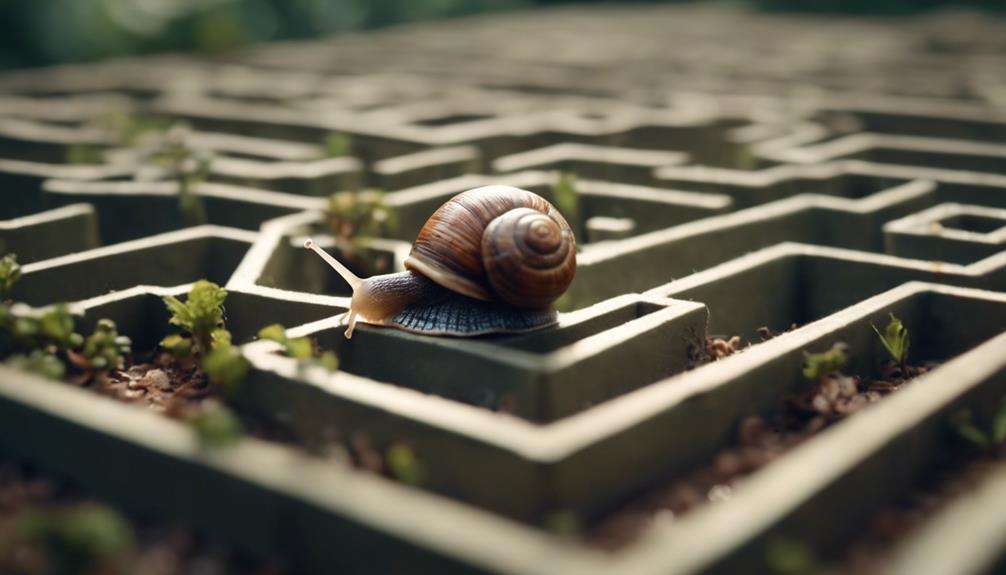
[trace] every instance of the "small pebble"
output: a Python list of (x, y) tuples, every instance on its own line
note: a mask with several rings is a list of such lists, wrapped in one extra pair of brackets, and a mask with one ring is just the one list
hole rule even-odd
[(151, 369), (139, 380), (139, 384), (145, 387), (150, 387), (161, 390), (166, 390), (171, 387), (171, 383), (166, 372), (160, 369)]

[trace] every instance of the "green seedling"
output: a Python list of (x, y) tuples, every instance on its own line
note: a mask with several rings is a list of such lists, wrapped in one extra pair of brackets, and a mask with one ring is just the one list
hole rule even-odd
[(871, 324), (871, 326), (892, 358), (901, 368), (903, 374), (907, 375), (907, 356), (910, 343), (908, 330), (903, 325), (901, 321), (892, 313), (890, 316), (890, 320), (883, 333)]
[(975, 422), (971, 410), (966, 408), (954, 413), (951, 419), (951, 423), (959, 436), (963, 439), (982, 449), (991, 449), (1000, 447), (1006, 444), (1006, 399), (1004, 399), (995, 413), (987, 430), (983, 430)]
[(215, 338), (221, 338), (218, 333), (215, 337), (214, 332), (224, 327), (224, 304), (227, 294), (226, 290), (211, 282), (199, 279), (191, 288), (184, 303), (172, 295), (162, 298), (171, 314), (170, 323), (181, 328), (186, 334), (168, 336), (160, 343), (163, 348), (181, 358), (191, 355), (203, 355), (211, 351)]
[(543, 526), (546, 530), (559, 537), (566, 538), (574, 538), (578, 536), (582, 533), (584, 528), (583, 523), (578, 514), (574, 510), (566, 509), (553, 512), (543, 519)]
[[(226, 395), (233, 395), (245, 378), (250, 368), (249, 363), (242, 353), (239, 347), (230, 344), (230, 334), (224, 330), (216, 330), (216, 340), (210, 352), (203, 357), (202, 367), (212, 385), (218, 386)], [(223, 334), (226, 334), (226, 338), (222, 338)]]
[(3, 336), (3, 347), (6, 353), (39, 349), (55, 352), (78, 348), (83, 344), (83, 337), (74, 331), (74, 320), (65, 303), (48, 308), (40, 314), (32, 313), (28, 307), (21, 304), (0, 306), (0, 332)]
[(24, 512), (16, 520), (16, 532), (19, 540), (39, 548), (49, 560), (54, 573), (107, 573), (109, 565), (128, 557), (134, 546), (134, 532), (129, 522), (113, 509), (97, 503), (82, 503), (66, 507), (32, 509)]
[(14, 285), (20, 279), (22, 271), (20, 266), (17, 261), (17, 254), (9, 253), (0, 258), (0, 300), (5, 302), (10, 300), (11, 293)]
[(234, 413), (225, 406), (215, 402), (206, 402), (198, 412), (188, 420), (201, 446), (207, 449), (218, 449), (233, 445), (239, 441), (243, 434), (243, 428), (240, 421)]
[(66, 373), (66, 368), (63, 362), (57, 357), (51, 353), (42, 350), (36, 349), (27, 354), (18, 354), (11, 356), (5, 361), (5, 365), (20, 370), (35, 373), (44, 377), (55, 380), (63, 380)]
[(98, 124), (100, 128), (111, 135), (118, 145), (130, 147), (136, 145), (145, 138), (152, 136), (161, 137), (171, 126), (171, 122), (165, 119), (140, 116), (122, 113), (112, 113), (99, 119)]
[(395, 442), (386, 450), (385, 461), (388, 469), (392, 476), (404, 483), (411, 485), (418, 485), (422, 483), (425, 477), (425, 471), (421, 463), (415, 454), (414, 450), (406, 444), (399, 442)]
[(842, 343), (835, 343), (829, 350), (819, 353), (805, 353), (805, 360), (803, 370), (803, 374), (806, 379), (813, 381), (818, 381), (831, 374), (839, 371), (843, 368), (847, 361), (847, 346)]
[(82, 355), (87, 359), (90, 368), (99, 371), (103, 371), (111, 369), (121, 369), (126, 357), (131, 354), (131, 339), (119, 334), (115, 322), (109, 319), (102, 319), (97, 322), (95, 331), (85, 339), (82, 351)]
[(350, 135), (339, 132), (332, 132), (326, 135), (324, 142), (325, 153), (327, 157), (340, 157), (349, 155), (352, 147), (352, 139)]
[(333, 351), (325, 351), (319, 355), (315, 354), (313, 347), (309, 338), (305, 337), (297, 338), (287, 338), (286, 330), (281, 324), (273, 324), (261, 329), (258, 334), (259, 338), (276, 342), (281, 345), (286, 356), (296, 359), (301, 367), (316, 365), (324, 368), (331, 372), (338, 369), (338, 359)]
[(378, 237), (389, 234), (394, 230), (396, 223), (393, 213), (385, 204), (385, 194), (379, 190), (337, 192), (329, 198), (327, 218), (332, 235), (339, 241), (346, 243), (365, 237)]
[(205, 151), (190, 146), (191, 130), (186, 124), (176, 124), (164, 132), (145, 133), (149, 141), (139, 146), (142, 152), (140, 176), (152, 170), (154, 177), (166, 176), (177, 183), (178, 189), (179, 210), (186, 225), (194, 226), (204, 224), (208, 221), (205, 206), (201, 196), (195, 192), (195, 187), (209, 176), (212, 162), (212, 155)]
[(779, 575), (808, 575), (821, 572), (821, 566), (810, 547), (804, 542), (785, 537), (776, 536), (768, 540), (765, 549), (765, 559), (770, 572)]
[(559, 175), (558, 179), (553, 187), (553, 196), (556, 206), (563, 215), (575, 226), (579, 220), (580, 198), (575, 185), (577, 177), (573, 174), (564, 172)]
[(75, 165), (84, 165), (101, 164), (103, 161), (103, 154), (102, 149), (95, 145), (80, 143), (69, 145), (66, 152), (66, 162)]

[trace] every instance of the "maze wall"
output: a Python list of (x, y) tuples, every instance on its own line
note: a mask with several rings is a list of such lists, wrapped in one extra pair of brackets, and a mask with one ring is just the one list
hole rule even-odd
[[(107, 316), (142, 349), (152, 349), (169, 330), (160, 295), (184, 293), (199, 278), (227, 286), (227, 323), (254, 366), (237, 402), (243, 416), (265, 419), (288, 430), (283, 440), (252, 437), (225, 453), (205, 453), (179, 422), (72, 387), (0, 368), (0, 448), (71, 479), (131, 513), (179, 521), (237, 548), (286, 559), (300, 571), (595, 573), (766, 572), (775, 541), (797, 539), (823, 559), (835, 563), (876, 512), (925, 476), (946, 446), (947, 419), (962, 406), (987, 417), (1006, 393), (1006, 71), (1006, 24), (974, 13), (938, 13), (896, 21), (820, 19), (697, 7), (563, 9), (424, 24), (310, 42), (271, 45), (212, 59), (169, 55), (4, 74), (0, 84), (0, 241), (26, 265), (12, 298), (36, 307), (71, 301), (85, 327)], [(561, 174), (576, 174), (578, 271), (554, 330), (462, 341), (362, 326), (351, 341), (341, 336), (349, 289), (302, 245), (308, 235), (333, 249), (323, 215), (330, 192), (363, 187), (383, 189), (398, 225), (390, 235), (366, 240), (355, 265), (364, 274), (398, 270), (425, 218), (455, 193), (494, 182), (522, 187), (552, 199)], [(698, 495), (706, 503), (683, 515), (634, 502), (714, 461), (749, 416), (764, 415), (809, 384), (800, 376), (804, 353), (847, 343), (853, 372), (873, 373), (885, 357), (870, 324), (882, 326), (893, 312), (909, 327), (915, 358), (940, 363), (910, 386), (805, 441), (729, 488)], [(949, 502), (888, 550), (885, 571), (981, 573), (1006, 556), (1006, 469), (996, 468), (965, 496)], [(211, 223), (189, 228), (177, 209), (178, 182), (140, 177), (136, 154), (123, 147), (105, 120), (123, 114), (189, 123), (189, 145), (214, 154), (208, 178), (196, 188)], [(364, 437), (377, 447), (406, 442), (423, 466), (420, 486), (403, 485), (306, 447)], [(300, 370), (270, 342), (252, 341), (259, 328), (277, 321), (339, 353), (341, 368), (334, 376)], [(743, 350), (716, 361), (695, 361), (707, 338), (739, 336)], [(333, 133), (350, 136), (349, 154), (329, 158), (323, 142)], [(605, 546), (602, 526), (626, 541)], [(140, 496), (136, 485), (165, 494), (159, 499)]]

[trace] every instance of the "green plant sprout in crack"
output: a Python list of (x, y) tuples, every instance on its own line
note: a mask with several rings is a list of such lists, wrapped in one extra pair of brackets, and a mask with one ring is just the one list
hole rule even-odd
[(190, 417), (189, 424), (195, 433), (200, 445), (206, 449), (217, 449), (231, 446), (238, 442), (243, 435), (243, 428), (239, 419), (232, 411), (225, 406), (215, 401), (206, 401), (195, 414)]
[(805, 353), (805, 358), (803, 370), (803, 374), (806, 379), (813, 381), (820, 381), (829, 375), (840, 371), (845, 365), (847, 361), (847, 346), (843, 343), (838, 343), (834, 344), (829, 350), (819, 353)]
[(282, 346), (284, 354), (288, 357), (298, 360), (299, 367), (319, 366), (331, 372), (338, 369), (338, 359), (334, 352), (326, 351), (320, 354), (316, 354), (310, 339), (306, 337), (296, 338), (288, 338), (286, 334), (286, 328), (280, 324), (272, 324), (261, 329), (258, 334), (259, 338), (276, 342)]
[(879, 331), (872, 323), (871, 326), (892, 358), (900, 367), (902, 374), (907, 375), (907, 359), (910, 342), (909, 337), (909, 333), (900, 320), (892, 313), (890, 316), (890, 320), (883, 332)]
[(809, 546), (804, 542), (786, 537), (777, 536), (769, 539), (765, 547), (765, 561), (770, 572), (776, 575), (808, 575), (822, 572), (821, 566)]
[(166, 178), (177, 183), (178, 188), (179, 208), (185, 224), (191, 226), (204, 224), (208, 221), (203, 200), (195, 191), (195, 187), (209, 176), (213, 156), (206, 151), (194, 148), (191, 144), (191, 130), (187, 125), (179, 123), (162, 133), (148, 132), (138, 139), (137, 147), (140, 151), (142, 165), (137, 174), (138, 179), (155, 179)]
[(12, 368), (37, 374), (52, 380), (61, 380), (65, 377), (66, 367), (60, 359), (54, 355), (42, 350), (36, 349), (27, 354), (19, 354), (13, 355), (6, 359), (5, 365)]
[(221, 389), (226, 395), (233, 396), (240, 383), (245, 379), (250, 368), (248, 361), (241, 352), (240, 348), (231, 344), (229, 332), (225, 330), (218, 330), (214, 333), (218, 335), (227, 334), (226, 342), (221, 337), (215, 342), (212, 349), (204, 358), (202, 362), (202, 367), (210, 383)]
[(966, 408), (958, 411), (952, 415), (951, 422), (956, 433), (963, 439), (981, 449), (1002, 449), (1006, 444), (1006, 398), (1004, 398), (992, 418), (987, 430), (983, 430), (975, 423), (971, 410)]
[(331, 132), (325, 136), (324, 147), (326, 156), (332, 158), (346, 156), (350, 154), (352, 146), (352, 139), (350, 135), (339, 132)]
[(171, 314), (170, 323), (183, 329), (184, 334), (172, 334), (161, 340), (161, 346), (178, 360), (185, 361), (198, 360), (210, 383), (218, 387), (226, 394), (232, 394), (251, 368), (238, 347), (233, 345), (231, 335), (224, 327), (224, 304), (227, 294), (226, 290), (209, 281), (199, 280), (191, 288), (184, 303), (172, 296), (164, 296), (163, 301)]
[(134, 548), (135, 537), (131, 524), (112, 508), (96, 503), (86, 502), (72, 505), (29, 509), (22, 512), (16, 519), (15, 530), (17, 542), (25, 546), (39, 550), (49, 563), (46, 573), (125, 573), (125, 565), (116, 564), (128, 559)]
[(123, 368), (125, 360), (132, 352), (131, 348), (132, 342), (127, 336), (119, 335), (116, 324), (112, 320), (102, 319), (97, 322), (95, 331), (84, 340), (81, 351), (67, 350), (67, 356), (71, 364), (81, 372), (73, 378), (74, 382), (82, 385), (100, 374), (105, 374), (110, 370)]
[(580, 198), (575, 186), (576, 178), (575, 174), (563, 172), (559, 176), (553, 187), (553, 198), (556, 206), (559, 210), (576, 230), (579, 224)]
[(362, 238), (380, 237), (389, 234), (395, 229), (396, 221), (393, 212), (385, 205), (385, 194), (379, 190), (337, 192), (330, 197), (327, 212), (327, 222), (332, 234), (342, 252), (352, 252), (357, 241)]
[(14, 284), (20, 279), (22, 271), (21, 267), (17, 261), (17, 254), (9, 253), (0, 258), (0, 301), (6, 302), (10, 301), (11, 294)]
[(389, 446), (386, 452), (385, 459), (386, 464), (389, 471), (392, 476), (402, 482), (411, 485), (420, 485), (423, 481), (425, 477), (425, 470), (411, 447), (404, 443), (400, 442), (395, 442)]
[(215, 331), (224, 327), (224, 304), (227, 294), (226, 290), (211, 282), (204, 280), (199, 280), (192, 286), (184, 303), (174, 296), (166, 296), (162, 299), (171, 315), (169, 323), (181, 328), (187, 335), (171, 335), (162, 340), (161, 345), (177, 357), (186, 357), (190, 355), (202, 355), (208, 353), (214, 344), (214, 337), (219, 339), (224, 338), (222, 334), (213, 335)]

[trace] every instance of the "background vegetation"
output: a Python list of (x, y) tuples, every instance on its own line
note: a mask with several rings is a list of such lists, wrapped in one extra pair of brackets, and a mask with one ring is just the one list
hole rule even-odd
[[(114, 56), (166, 51), (198, 51), (211, 53), (251, 43), (271, 40), (314, 37), (344, 30), (372, 28), (396, 23), (569, 2), (553, 0), (0, 0), (0, 69), (85, 61)], [(751, 0), (750, 4), (770, 10), (871, 13), (909, 13), (952, 4), (1006, 11), (1006, 0), (976, 0), (952, 2), (945, 0)]]

